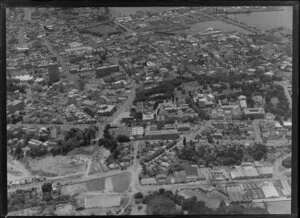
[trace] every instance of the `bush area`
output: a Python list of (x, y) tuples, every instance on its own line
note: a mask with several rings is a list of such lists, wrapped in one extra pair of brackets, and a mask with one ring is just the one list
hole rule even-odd
[[(158, 190), (160, 191), (156, 191), (144, 197), (142, 203), (147, 205), (146, 211), (148, 215), (182, 215), (183, 211), (187, 211), (189, 215), (215, 214), (268, 214), (267, 209), (259, 208), (255, 207), (247, 208), (241, 205), (235, 205), (225, 206), (223, 201), (220, 206), (220, 207), (214, 210), (207, 207), (203, 201), (197, 201), (197, 198), (194, 196), (190, 198), (186, 199), (176, 193), (174, 195), (171, 190), (166, 191), (163, 189)], [(176, 209), (176, 205), (181, 206), (181, 211), (180, 209)]]
[[(178, 77), (172, 80), (164, 81), (163, 81), (158, 84), (159, 85), (148, 90), (144, 90), (142, 89), (137, 91), (136, 97), (135, 98), (134, 103), (141, 101), (160, 100), (172, 98), (174, 98), (174, 96), (173, 92), (175, 89), (175, 88), (180, 86), (181, 84), (189, 79), (185, 77)], [(157, 95), (160, 94), (162, 95)]]
[(219, 166), (226, 165), (224, 166), (236, 165), (240, 165), (242, 162), (246, 152), (255, 160), (261, 160), (267, 154), (267, 150), (265, 145), (256, 145), (250, 146), (245, 149), (244, 145), (240, 144), (228, 144), (221, 147), (217, 146), (216, 147), (212, 147), (201, 145), (196, 148), (194, 144), (195, 143), (191, 143), (180, 150), (177, 150), (177, 154), (180, 159), (190, 161), (192, 164), (205, 165), (206, 167), (211, 166)]
[(32, 188), (31, 190), (18, 190), (15, 192), (10, 194), (8, 198), (8, 211), (14, 211), (21, 210), (26, 208), (30, 208), (40, 206), (48, 206), (60, 204), (70, 202), (70, 196), (62, 195), (58, 195), (60, 196), (53, 197), (50, 195), (46, 198), (41, 198), (38, 193), (36, 189)]
[[(265, 111), (268, 112), (272, 113), (278, 116), (283, 117), (284, 120), (287, 120), (290, 116), (291, 118), (292, 113), (291, 109), (289, 107), (289, 103), (286, 97), (283, 86), (278, 85), (274, 85), (267, 91), (265, 99), (266, 100)], [(271, 99), (274, 97), (277, 97), (279, 101), (279, 103), (275, 106), (271, 103)]]
[(81, 130), (77, 128), (71, 128), (65, 135), (64, 140), (59, 140), (58, 142), (58, 146), (55, 147), (51, 149), (52, 154), (55, 155), (61, 154), (64, 155), (76, 148), (90, 145), (90, 141), (95, 138), (95, 136), (96, 132), (94, 128), (86, 128), (83, 130)]
[(286, 168), (291, 168), (291, 156), (290, 156), (286, 158), (282, 161), (282, 165)]

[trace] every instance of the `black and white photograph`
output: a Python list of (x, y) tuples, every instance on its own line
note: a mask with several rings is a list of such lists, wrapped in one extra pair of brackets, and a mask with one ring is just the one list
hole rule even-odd
[(5, 8), (6, 92), (7, 212), (9, 216), (77, 216), (174, 215), (292, 214), (292, 165), (292, 151), (294, 146), (292, 138), (292, 102), (293, 66), (295, 62), (294, 51), (293, 6), (275, 6), (240, 6), (132, 7), (70, 7), (14, 6)]

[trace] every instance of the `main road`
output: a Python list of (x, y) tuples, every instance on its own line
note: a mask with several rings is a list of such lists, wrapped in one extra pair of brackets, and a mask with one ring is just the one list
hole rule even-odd
[(285, 94), (289, 103), (289, 108), (292, 109), (292, 99), (288, 91), (288, 88), (280, 81), (274, 81), (274, 85), (275, 84), (282, 86), (284, 89)]

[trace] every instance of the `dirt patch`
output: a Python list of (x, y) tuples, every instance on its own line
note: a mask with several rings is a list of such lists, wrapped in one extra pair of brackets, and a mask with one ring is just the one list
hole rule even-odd
[(89, 146), (85, 147), (82, 147), (76, 148), (67, 154), (70, 156), (81, 155), (90, 156), (94, 154), (95, 147), (93, 146)]
[(101, 191), (105, 189), (105, 179), (94, 179), (96, 180), (91, 180), (86, 182), (87, 187), (88, 191)]
[(112, 179), (111, 177), (107, 177), (106, 179), (105, 177), (105, 190), (106, 192), (110, 192), (114, 191), (114, 189)]
[(38, 174), (42, 174), (44, 173), (52, 175), (50, 176), (62, 175), (66, 175), (66, 174), (82, 172), (86, 169), (86, 162), (83, 160), (76, 159), (73, 157), (67, 156), (63, 156), (59, 155), (54, 157), (50, 155), (39, 158), (34, 158), (36, 159), (29, 158), (27, 159), (28, 167), (29, 170)]
[(130, 175), (128, 173), (124, 173), (124, 174), (117, 175), (112, 177), (113, 190), (116, 192), (121, 193), (125, 191), (127, 188), (128, 190), (129, 184), (130, 186), (131, 179)]
[(13, 181), (18, 180), (28, 177), (32, 176), (31, 175), (31, 173), (27, 170), (23, 164), (16, 160), (14, 160), (9, 156), (8, 155), (7, 164), (7, 171), (8, 181)]
[(71, 185), (63, 186), (61, 191), (63, 195), (71, 195), (71, 196), (79, 194), (86, 192), (87, 192), (87, 187), (85, 183), (79, 183), (81, 184), (77, 184)]

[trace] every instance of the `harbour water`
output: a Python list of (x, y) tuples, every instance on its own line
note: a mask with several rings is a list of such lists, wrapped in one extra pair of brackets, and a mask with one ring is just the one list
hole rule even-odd
[[(276, 11), (254, 12), (245, 14), (241, 14), (231, 15), (229, 16), (235, 16), (236, 20), (238, 21), (246, 23), (247, 25), (259, 28), (260, 30), (264, 30), (272, 28), (281, 26), (290, 29), (292, 29), (293, 23), (292, 25), (293, 15), (293, 8), (291, 7), (282, 7), (285, 9), (281, 11)], [(118, 13), (125, 16), (126, 15), (130, 15), (140, 10), (145, 11), (163, 11), (169, 9), (171, 9), (171, 7), (115, 7), (117, 8), (112, 8)]]

